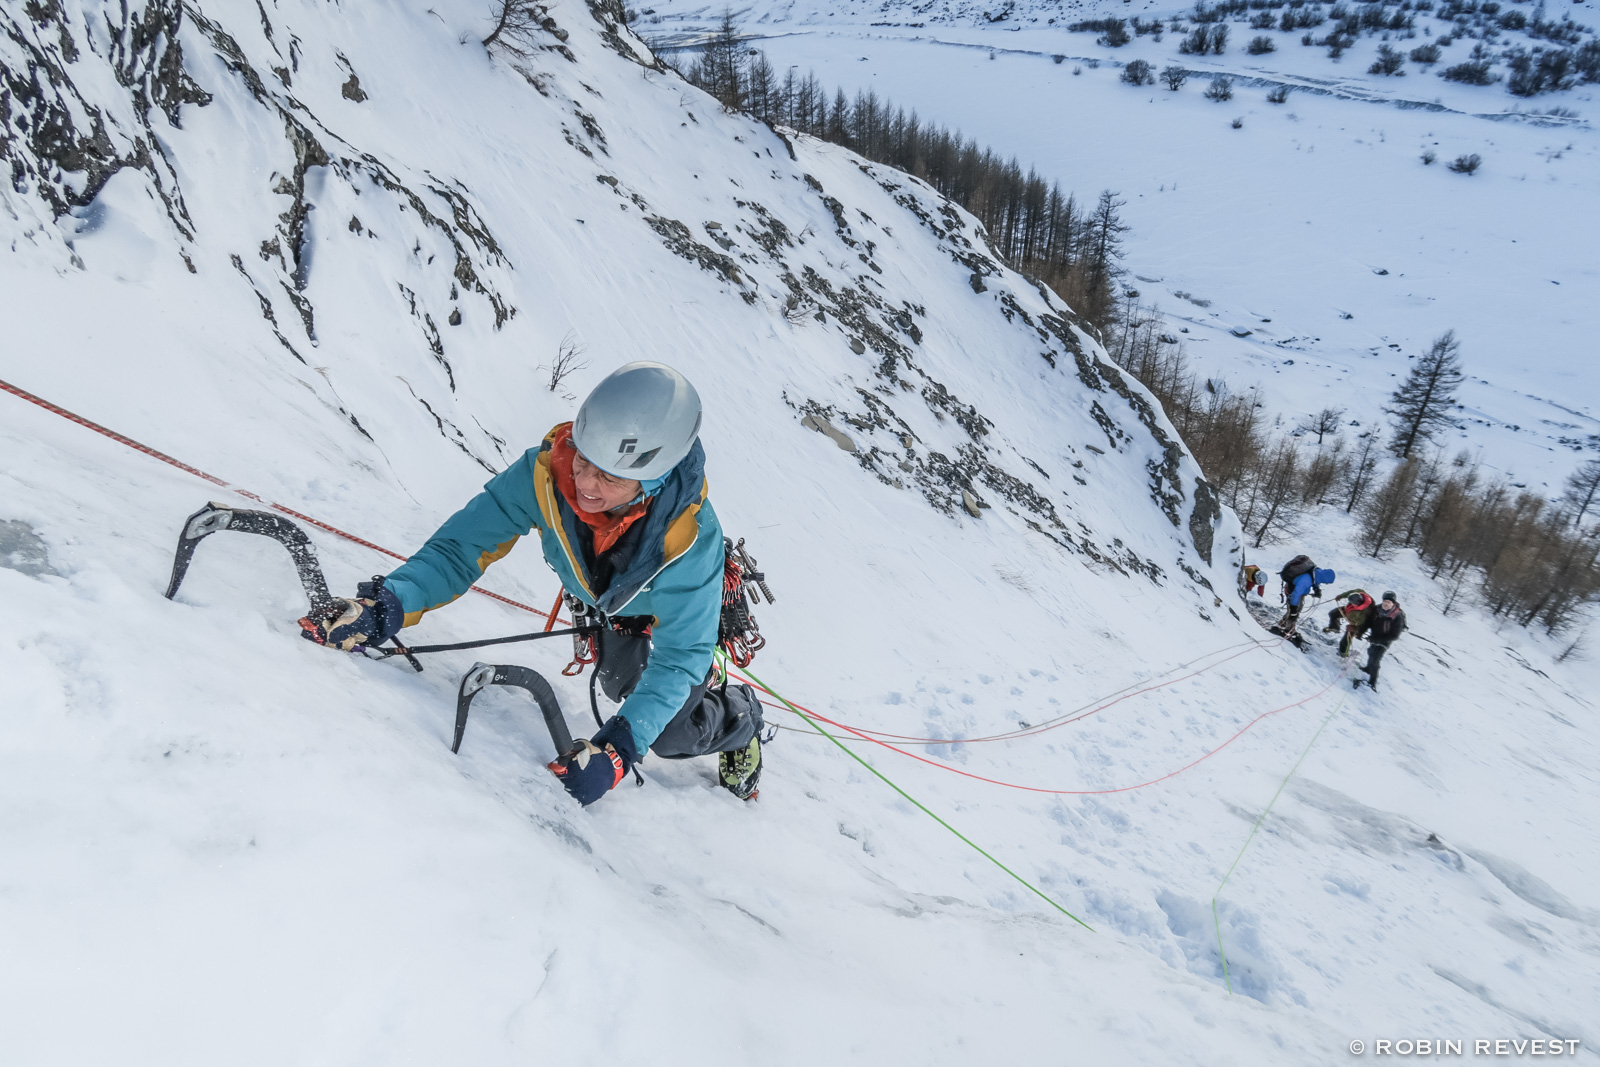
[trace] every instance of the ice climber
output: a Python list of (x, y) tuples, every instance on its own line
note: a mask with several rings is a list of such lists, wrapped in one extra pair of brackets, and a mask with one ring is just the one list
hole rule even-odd
[(1242, 591), (1247, 596), (1252, 590), (1259, 596), (1264, 596), (1268, 576), (1264, 570), (1255, 564), (1246, 564), (1242, 569), (1240, 578)]
[(668, 760), (718, 753), (721, 785), (742, 799), (755, 798), (761, 769), (761, 708), (748, 687), (710, 687), (721, 610), (725, 559), (724, 537), (707, 493), (699, 395), (685, 376), (660, 363), (635, 362), (618, 369), (594, 387), (571, 423), (560, 423), (447, 521), (408, 561), (378, 583), (362, 583), (342, 614), (307, 632), (308, 638), (346, 650), (383, 641), (461, 595), (523, 535), (537, 529), (544, 556), (567, 592), (602, 613), (596, 672), (604, 693), (622, 706), (592, 737), (549, 766), (569, 793), (588, 806), (622, 781), (647, 749)]
[(1329, 622), (1323, 632), (1338, 632), (1342, 620), (1345, 631), (1340, 641), (1339, 652), (1341, 657), (1348, 655), (1353, 641), (1364, 637), (1377, 607), (1371, 595), (1358, 588), (1339, 594), (1335, 597), (1336, 605), (1329, 613)]
[[(1405, 612), (1399, 607), (1394, 591), (1385, 591), (1380, 602), (1375, 610), (1369, 626), (1369, 650), (1366, 664), (1358, 668), (1366, 674), (1369, 686), (1376, 691), (1380, 664), (1389, 647), (1407, 628)], [(1354, 679), (1353, 684), (1358, 687), (1361, 679)]]
[(1315, 597), (1320, 597), (1322, 592), (1321, 585), (1335, 581), (1336, 575), (1332, 570), (1317, 568), (1315, 563), (1307, 556), (1302, 554), (1291, 559), (1279, 572), (1284, 585), (1284, 595), (1288, 605), (1286, 613), (1271, 630), (1291, 640), (1298, 646), (1303, 645), (1303, 638), (1296, 632), (1303, 600), (1308, 593)]

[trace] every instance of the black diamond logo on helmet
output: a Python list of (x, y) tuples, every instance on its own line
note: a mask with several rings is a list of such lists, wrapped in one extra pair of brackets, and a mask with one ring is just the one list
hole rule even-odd
[(629, 454), (634, 452), (637, 444), (637, 439), (632, 438), (622, 440), (618, 450), (619, 454)]
[(627, 469), (637, 469), (645, 467), (654, 459), (661, 450), (659, 447), (647, 451), (639, 455), (631, 463), (627, 464)]

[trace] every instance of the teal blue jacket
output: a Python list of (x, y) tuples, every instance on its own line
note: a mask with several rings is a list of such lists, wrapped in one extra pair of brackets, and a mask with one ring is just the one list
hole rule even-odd
[(386, 578), (387, 587), (398, 596), (410, 627), (426, 612), (462, 596), (492, 563), (506, 555), (521, 537), (537, 528), (545, 559), (567, 591), (610, 616), (653, 616), (650, 656), (640, 681), (619, 711), (629, 724), (639, 753), (643, 754), (683, 706), (691, 689), (705, 679), (710, 669), (720, 618), (724, 556), (723, 532), (708, 498), (703, 451), (699, 442), (654, 491), (647, 514), (632, 525), (605, 555), (615, 572), (601, 592), (578, 546), (580, 521), (560, 491), (551, 470), (551, 443), (564, 424), (485, 485), (484, 490), (443, 524), (421, 549)]

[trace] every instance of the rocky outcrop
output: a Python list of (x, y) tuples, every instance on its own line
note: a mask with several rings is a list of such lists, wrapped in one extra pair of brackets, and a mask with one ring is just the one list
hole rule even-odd
[[(168, 123), (179, 127), (184, 104), (205, 105), (211, 98), (186, 74), (179, 36), (185, 13), (179, 0), (149, 0), (108, 5), (97, 14), (106, 24), (95, 33), (72, 19), (58, 0), (28, 0), (19, 14), (16, 7), (0, 8), (0, 164), (8, 173), (11, 192), (40, 197), (57, 217), (91, 203), (114, 174), (127, 167), (145, 173), (179, 232), (191, 236), (193, 224), (184, 205), (177, 178), (151, 126), (151, 111), (159, 111)], [(101, 83), (91, 75), (81, 88), (78, 75), (96, 63), (108, 69), (125, 93), (107, 98), (93, 92)]]

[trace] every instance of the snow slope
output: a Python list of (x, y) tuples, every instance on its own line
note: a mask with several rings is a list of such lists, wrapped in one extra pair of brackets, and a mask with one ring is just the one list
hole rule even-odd
[[(1521, 100), (1499, 85), (1475, 87), (1443, 81), (1436, 70), (1465, 58), (1474, 41), (1460, 38), (1432, 72), (1408, 62), (1405, 77), (1367, 75), (1379, 38), (1364, 35), (1337, 63), (1293, 34), (1230, 22), (1230, 42), (1223, 56), (1180, 55), (1179, 35), (1141, 36), (1119, 49), (1063, 28), (1071, 21), (1108, 16), (1170, 19), (1193, 5), (1153, 4), (1018, 5), (1007, 20), (990, 24), (972, 4), (850, 5), (761, 2), (738, 9), (744, 28), (780, 73), (792, 65), (850, 93), (869, 90), (1018, 159), (1085, 200), (1112, 188), (1126, 200), (1128, 285), (1168, 316), (1198, 370), (1241, 388), (1261, 384), (1270, 408), (1292, 424), (1327, 406), (1346, 407), (1363, 432), (1386, 421), (1380, 409), (1413, 357), (1448, 328), (1457, 331), (1470, 380), (1461, 390), (1463, 430), (1443, 444), (1472, 450), (1511, 481), (1555, 495), (1600, 435), (1595, 347), (1600, 331), (1600, 274), (1593, 250), (1600, 244), (1600, 144), (1594, 129), (1596, 85)], [(638, 26), (652, 41), (696, 41), (720, 16), (722, 7), (691, 2), (656, 4)], [(1190, 72), (1180, 91), (1121, 83), (1122, 67), (1134, 59)], [(1388, 42), (1406, 51), (1445, 32), (1451, 25), (1417, 11), (1418, 37)], [(1234, 78), (1234, 99), (1216, 104), (1202, 95), (1216, 74)], [(1471, 177), (1448, 172), (1445, 163), (1476, 152), (1483, 168)], [(1258, 57), (1244, 51), (1251, 36), (1265, 32), (1278, 50)], [(1582, 6), (1560, 4), (1548, 15), (1592, 23)], [(1266, 101), (1269, 89), (1292, 90), (1283, 106)]]
[[(275, 4), (22, 6), (5, 2), (7, 79), (33, 64), (48, 92), (11, 94), (3, 265), (8, 331), (0, 377), (251, 491), (403, 553), (623, 360), (660, 357), (686, 370), (706, 398), (709, 475), (724, 525), (748, 538), (781, 600), (757, 612), (770, 643), (755, 668), (786, 696), (855, 727), (935, 738), (922, 764), (854, 739), (851, 744), (910, 793), (1096, 930), (1080, 928), (782, 711), (759, 803), (743, 806), (714, 786), (709, 761), (645, 762), (648, 784), (577, 811), (540, 765), (553, 754), (525, 699), (508, 691), (480, 696), (460, 756), (447, 750), (456, 686), (473, 653), (436, 656), (425, 673), (326, 653), (295, 636), (303, 604), (279, 547), (240, 535), (208, 538), (176, 603), (161, 599), (181, 519), (222, 490), (10, 395), (0, 396), (0, 679), (1, 1046), (16, 1063), (525, 1062), (532, 1058), (962, 1063), (1023, 1055), (1159, 1063), (1316, 1062), (1360, 1035), (1548, 1036), (1595, 1043), (1596, 943), (1593, 667), (1549, 664), (1551, 649), (1464, 618), (1431, 619), (1391, 657), (1382, 694), (1348, 693), (1333, 656), (1275, 648), (1231, 595), (1237, 526), (1196, 502), (1198, 473), (1142, 390), (1114, 373), (1060, 303), (992, 262), (973, 223), (903, 176), (720, 113), (596, 11), (562, 4), (526, 59), (484, 54), (479, 6)], [(1330, 711), (1335, 715), (1218, 902), (1235, 996), (1224, 988), (1209, 899), (1281, 777)], [(471, 596), (419, 627), (419, 642), (524, 631), (538, 618)], [(486, 587), (542, 607), (555, 586), (529, 548), (495, 565)], [(313, 531), (335, 591), (393, 563), (372, 550)], [(562, 650), (523, 645), (499, 656), (543, 670), (582, 730), (584, 681), (561, 679)], [(569, 335), (590, 363), (552, 392), (546, 368)], [(1359, 577), (1425, 606), (1427, 585), (1400, 568)], [(1018, 741), (971, 740), (1085, 713), (1092, 715)]]

